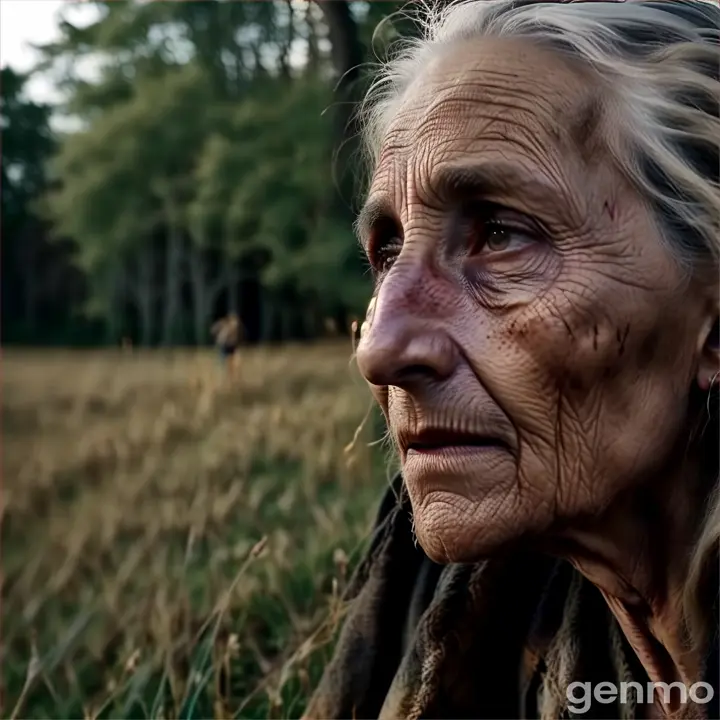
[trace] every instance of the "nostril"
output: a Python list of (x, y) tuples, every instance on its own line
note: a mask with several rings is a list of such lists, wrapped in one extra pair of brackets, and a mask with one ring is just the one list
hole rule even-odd
[(440, 373), (430, 364), (415, 363), (396, 367), (389, 380), (388, 385), (407, 388), (424, 381), (429, 381), (436, 380), (440, 377)]
[(415, 377), (425, 375), (431, 375), (435, 374), (430, 366), (421, 364), (412, 364), (414, 365), (409, 365), (402, 368), (399, 374), (404, 378)]

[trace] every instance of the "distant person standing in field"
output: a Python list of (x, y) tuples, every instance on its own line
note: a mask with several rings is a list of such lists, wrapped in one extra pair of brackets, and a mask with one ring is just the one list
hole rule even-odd
[(336, 337), (338, 335), (338, 331), (337, 322), (332, 318), (325, 318), (324, 323), (325, 337), (330, 338)]
[(214, 323), (211, 328), (211, 333), (214, 337), (216, 346), (219, 352), (221, 362), (225, 366), (230, 377), (234, 378), (237, 373), (238, 348), (242, 337), (242, 325), (237, 314), (233, 312), (222, 318)]

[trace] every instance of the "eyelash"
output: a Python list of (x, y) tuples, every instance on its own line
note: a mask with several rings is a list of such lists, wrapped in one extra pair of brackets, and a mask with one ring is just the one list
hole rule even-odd
[(382, 275), (388, 272), (397, 258), (401, 249), (403, 244), (401, 239), (397, 237), (393, 237), (387, 241), (379, 243), (375, 248), (371, 258), (371, 263), (374, 270), (378, 275)]

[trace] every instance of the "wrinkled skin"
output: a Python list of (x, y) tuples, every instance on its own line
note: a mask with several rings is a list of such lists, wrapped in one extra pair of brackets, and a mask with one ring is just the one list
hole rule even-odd
[[(549, 51), (500, 38), (454, 48), (435, 60), (403, 97), (386, 136), (360, 225), (360, 237), (377, 275), (377, 288), (357, 352), (358, 364), (382, 408), (398, 448), (411, 501), (418, 540), (430, 557), (440, 562), (474, 561), (519, 538), (557, 536), (606, 509), (622, 491), (649, 481), (663, 472), (686, 437), (689, 392), (700, 376), (713, 373), (703, 359), (703, 345), (717, 314), (706, 289), (687, 281), (662, 241), (649, 209), (611, 161), (612, 117), (605, 113), (599, 84)], [(490, 439), (487, 447), (416, 452), (408, 447), (427, 426)]]

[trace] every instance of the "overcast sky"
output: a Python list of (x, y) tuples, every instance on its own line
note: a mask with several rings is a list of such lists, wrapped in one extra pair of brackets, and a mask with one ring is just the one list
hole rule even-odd
[[(74, 24), (82, 26), (91, 22), (98, 17), (99, 10), (94, 4), (80, 0), (0, 0), (0, 67), (8, 65), (20, 72), (28, 71), (39, 62), (39, 54), (31, 46), (46, 44), (59, 38), (58, 26), (62, 16)], [(25, 88), (26, 95), (32, 100), (40, 103), (57, 104), (63, 99), (55, 86), (52, 75), (46, 73), (34, 75)], [(98, 72), (97, 58), (87, 57), (76, 63), (75, 70), (79, 76), (89, 80)], [(290, 64), (302, 65), (308, 48), (299, 39), (291, 50)], [(76, 124), (73, 119), (60, 116), (56, 113), (52, 119), (52, 125), (59, 130), (75, 128)], [(293, 0), (301, 6), (303, 0)]]
[[(94, 7), (78, 2), (67, 2), (67, 0), (0, 0), (0, 66), (10, 65), (18, 71), (23, 72), (33, 67), (38, 60), (38, 54), (32, 49), (31, 44), (43, 44), (58, 39), (58, 24), (60, 12), (63, 11), (68, 19), (75, 23), (84, 24), (98, 12)], [(25, 91), (36, 102), (51, 102), (58, 99), (51, 76), (36, 76), (28, 84)]]

